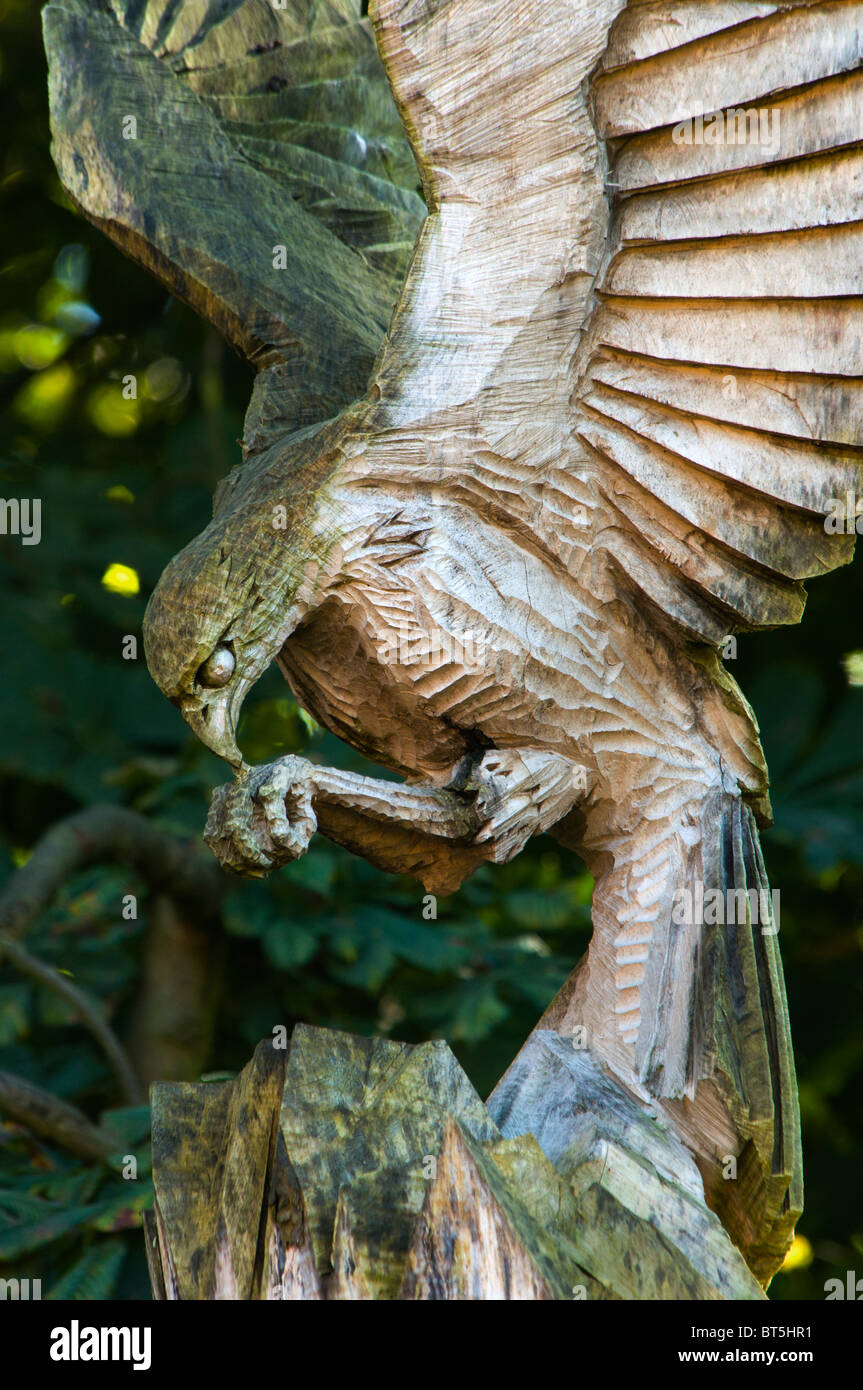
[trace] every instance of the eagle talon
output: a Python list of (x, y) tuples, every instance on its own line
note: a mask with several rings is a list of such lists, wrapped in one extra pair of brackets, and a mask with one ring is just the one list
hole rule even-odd
[(494, 862), (507, 862), (520, 852), (532, 835), (542, 832), (561, 819), (585, 796), (587, 789), (587, 771), (566, 758), (534, 749), (493, 749), (486, 752), (464, 784), (464, 790), (475, 793), (474, 805), (480, 821), (474, 842), (492, 846)]
[(317, 828), (317, 820), (312, 803), (314, 785), (309, 774), (311, 764), (294, 757), (288, 757), (269, 765), (265, 770), (270, 774), (257, 790), (256, 799), (263, 810), (270, 838), (288, 859), (296, 859), (305, 852)]
[(224, 867), (249, 877), (261, 877), (304, 854), (318, 825), (312, 804), (314, 785), (311, 775), (312, 765), (302, 758), (290, 756), (259, 768), (251, 769), (235, 783), (215, 789), (204, 834), (205, 841)]

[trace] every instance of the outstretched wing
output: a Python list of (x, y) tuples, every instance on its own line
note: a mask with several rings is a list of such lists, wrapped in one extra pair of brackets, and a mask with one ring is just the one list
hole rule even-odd
[(554, 3), (530, 11), (509, 5), (376, 0), (378, 40), (425, 182), (430, 214), (374, 381), (381, 399), (374, 467), (381, 477), (457, 490), (478, 512), (504, 514), (510, 531), (554, 554), (564, 584), (600, 574), (602, 555), (611, 563), (617, 589), (631, 584), (689, 637), (716, 645), (731, 631), (797, 621), (805, 603), (803, 581), (849, 561), (853, 550), (853, 501), (850, 527), (824, 525), (848, 495), (863, 492), (863, 81), (859, 3), (755, 3), (751, 0), (651, 0)]
[[(715, 642), (730, 630), (797, 621), (805, 599), (800, 582), (849, 561), (853, 547), (853, 500), (846, 510), (845, 495), (863, 492), (863, 5), (847, 0), (821, 4), (672, 0), (671, 4), (631, 3), (611, 28), (607, 50), (591, 82), (596, 131), (607, 148), (612, 222), (592, 314), (574, 365), (574, 429), (595, 466), (595, 479), (615, 522), (599, 539), (625, 576), (693, 637)], [(825, 517), (835, 510), (850, 514), (850, 525), (825, 530)]]
[(290, 0), (281, 8), (260, 0), (64, 0), (44, 9), (55, 163), (70, 194), (91, 220), (219, 329), (260, 370), (244, 433), (247, 456), (292, 429), (328, 418), (361, 394), (386, 331), (424, 210), (416, 170), (360, 0)]
[[(494, 6), (474, 25), (469, 6), (378, 3), (378, 32), (432, 202), (446, 215), (430, 219), (376, 383), (385, 400), (427, 401), (444, 435), (446, 408), (480, 400), (485, 421), (499, 419), (470, 484), (480, 506), (493, 455), (524, 527), (533, 525), (523, 496), (543, 469), (555, 469), (555, 509), (600, 502), (592, 546), (691, 636), (716, 643), (730, 630), (796, 621), (803, 609), (802, 581), (849, 560), (854, 534), (824, 529), (833, 501), (862, 490), (860, 413), (863, 400), (863, 87), (859, 4), (691, 0), (572, 6), (570, 33), (555, 12), (525, 25), (511, 6)], [(68, 0), (45, 8), (56, 160), (65, 184), (85, 213), (219, 327), (260, 370), (246, 428), (246, 453), (260, 451), (291, 429), (327, 418), (362, 393), (402, 283), (423, 207), (414, 189), (415, 167), (359, 0), (289, 0), (282, 10), (265, 0)], [(560, 350), (583, 332), (572, 363), (574, 457), (567, 486), (555, 420), (540, 420), (559, 451), (537, 452), (539, 388), (560, 373)], [(577, 209), (606, 153), (609, 225)], [(489, 242), (489, 219), (475, 212), (511, 192), (511, 246)], [(428, 451), (405, 449), (403, 438), (393, 452), (413, 478), (421, 476)], [(581, 118), (583, 69), (605, 50), (589, 84), (594, 133)], [(458, 448), (444, 471), (457, 471), (475, 450)], [(522, 449), (517, 405), (533, 437)], [(557, 244), (569, 220), (569, 253)]]

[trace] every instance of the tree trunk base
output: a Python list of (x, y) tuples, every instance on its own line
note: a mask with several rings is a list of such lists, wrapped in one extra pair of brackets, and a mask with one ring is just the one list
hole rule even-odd
[[(263, 1040), (241, 1075), (225, 1084), (158, 1083), (152, 1088), (155, 1202), (145, 1227), (154, 1296), (159, 1299), (651, 1300), (762, 1299), (763, 1291), (705, 1201), (694, 1160), (664, 1125), (646, 1115), (591, 1055), (549, 1031), (536, 1033), (486, 1107), (444, 1041), (413, 1046), (299, 1025), (285, 1049)], [(541, 1081), (542, 1117), (534, 1100)]]

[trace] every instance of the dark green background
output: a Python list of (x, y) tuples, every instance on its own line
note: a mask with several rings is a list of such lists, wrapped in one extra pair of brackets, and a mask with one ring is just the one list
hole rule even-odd
[[(0, 878), (5, 879), (52, 822), (97, 800), (132, 806), (179, 836), (199, 836), (212, 786), (225, 779), (225, 769), (197, 743), (151, 682), (143, 662), (121, 660), (121, 638), (139, 632), (144, 604), (165, 562), (207, 521), (213, 487), (234, 461), (252, 375), (194, 316), (127, 261), (69, 207), (50, 162), (44, 65), (36, 0), (0, 0), (0, 496), (42, 498), (43, 542), (30, 548), (0, 536)], [(319, 838), (306, 858), (267, 884), (231, 885), (224, 912), (225, 976), (212, 1070), (238, 1070), (274, 1024), (306, 1021), (413, 1041), (444, 1036), (480, 1090), (486, 1093), (588, 943), (590, 882), (581, 865), (543, 837), (506, 869), (479, 872), (431, 923), (422, 921), (419, 885), (386, 877)], [(770, 1292), (777, 1298), (822, 1298), (825, 1279), (863, 1266), (863, 1217), (859, 1198), (863, 1041), (863, 746), (860, 738), (863, 691), (849, 686), (842, 658), (863, 645), (863, 562), (815, 584), (802, 627), (742, 640), (732, 669), (756, 708), (772, 773), (776, 825), (764, 845), (773, 887), (781, 892), (781, 933), (803, 1113), (807, 1207), (799, 1229), (811, 1245), (809, 1263), (777, 1277)], [(148, 1199), (145, 1163), (134, 1203), (116, 1181), (7, 1125), (0, 1129), (0, 1273), (43, 1278), (43, 1296), (148, 1297), (136, 1206)], [(139, 888), (116, 870), (95, 869), (75, 878), (27, 943), (96, 994), (122, 1037), (134, 1002), (148, 920), (120, 921), (119, 895)], [(73, 1101), (94, 1118), (120, 1103), (101, 1055), (56, 1000), (6, 969), (0, 971), (0, 1065)], [(356, 767), (351, 751), (306, 726), (281, 679), (271, 672), (246, 704), (240, 742), (253, 762), (290, 750)], [(141, 577), (138, 596), (111, 593), (100, 580), (110, 564), (130, 565)], [(133, 371), (145, 384), (134, 407), (121, 401), (120, 378)], [(130, 1145), (144, 1143), (146, 1114), (120, 1116)]]

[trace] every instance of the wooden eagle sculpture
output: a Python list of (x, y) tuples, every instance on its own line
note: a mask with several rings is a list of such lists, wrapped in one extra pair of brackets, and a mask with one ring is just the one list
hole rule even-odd
[[(800, 620), (805, 580), (851, 560), (855, 530), (825, 524), (838, 500), (861, 490), (863, 375), (863, 83), (860, 4), (713, 0), (376, 0), (366, 20), (357, 0), (64, 1), (45, 9), (56, 161), (65, 185), (87, 216), (214, 323), (259, 370), (240, 463), (218, 489), (212, 522), (168, 565), (148, 605), (144, 636), (149, 671), (201, 740), (233, 765), (236, 780), (215, 793), (205, 837), (225, 866), (258, 876), (301, 856), (316, 828), (385, 869), (415, 874), (431, 892), (451, 892), (481, 861), (505, 862), (543, 830), (580, 852), (595, 878), (590, 952), (541, 1023), (568, 1038), (582, 1029), (592, 1056), (696, 1154), (708, 1198), (757, 1272), (770, 1274), (782, 1257), (801, 1206), (799, 1123), (780, 954), (757, 831), (769, 822), (768, 780), (754, 714), (721, 659), (727, 636)], [(299, 701), (322, 725), (405, 780), (380, 782), (290, 757), (248, 768), (234, 736), (244, 695), (274, 661)], [(737, 917), (677, 910), (708, 896), (742, 907)], [(87, 56), (74, 71), (61, 60), (67, 48)], [(134, 139), (120, 134), (126, 116), (138, 116)]]

